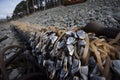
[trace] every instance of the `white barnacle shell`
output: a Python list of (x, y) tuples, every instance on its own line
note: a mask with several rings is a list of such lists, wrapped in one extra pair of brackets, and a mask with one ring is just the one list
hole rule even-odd
[(41, 64), (42, 63), (42, 59), (43, 59), (42, 55), (39, 55), (38, 58), (38, 63)]
[(81, 39), (85, 39), (86, 34), (85, 33), (83, 30), (80, 30), (76, 32), (79, 38)]
[(67, 46), (68, 50), (70, 55), (72, 56), (74, 52), (74, 46), (70, 44), (68, 45)]
[(34, 37), (32, 35), (29, 39), (29, 43), (30, 42), (34, 41)]
[(89, 68), (87, 67), (89, 66), (82, 66), (81, 69), (81, 73), (86, 74), (84, 75), (88, 75)]
[(86, 41), (85, 40), (81, 40), (80, 42), (79, 40), (79, 45), (84, 46), (86, 45)]
[(72, 35), (73, 32), (71, 31), (67, 31), (66, 34), (68, 35)]
[(76, 38), (77, 38), (77, 34), (75, 32), (71, 31), (67, 31), (66, 34), (71, 36), (72, 35)]
[(47, 34), (45, 34), (42, 38), (43, 43), (45, 44), (47, 42), (48, 38), (49, 38)]
[(54, 33), (50, 35), (50, 39), (52, 44), (54, 44), (54, 43), (57, 39), (59, 37), (54, 34), (56, 33)]
[[(88, 80), (88, 77), (87, 77), (88, 76), (82, 73), (81, 73), (82, 80)], [(95, 79), (95, 80), (99, 80), (99, 79)], [(94, 80), (93, 78), (92, 80)], [(101, 80), (101, 79), (100, 80)]]
[(66, 56), (64, 59), (64, 67), (68, 68), (66, 67), (67, 65), (68, 60)]
[(58, 42), (57, 47), (59, 49), (63, 47), (65, 43), (65, 41), (63, 40), (60, 42)]
[(59, 70), (62, 66), (62, 60), (57, 60), (56, 66), (56, 70)]
[(52, 72), (54, 69), (54, 62), (50, 60), (48, 62), (48, 72)]
[(42, 53), (43, 52), (46, 46), (45, 44), (44, 44), (41, 49)]
[(73, 44), (75, 42), (75, 38), (71, 37), (70, 36), (67, 40), (67, 44)]
[(68, 74), (68, 72), (63, 69), (62, 69), (60, 73), (60, 80), (63, 78), (65, 78)]
[(77, 38), (79, 37), (77, 35), (74, 31), (73, 33), (74, 37)]
[(71, 68), (71, 73), (74, 74), (80, 69), (81, 65), (81, 61), (76, 59), (73, 59), (72, 70)]

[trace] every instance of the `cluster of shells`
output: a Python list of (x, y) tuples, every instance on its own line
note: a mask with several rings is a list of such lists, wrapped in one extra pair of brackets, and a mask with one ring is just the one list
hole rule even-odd
[(93, 33), (87, 33), (81, 29), (77, 27), (72, 28), (68, 29), (64, 28), (65, 29), (59, 29), (54, 27), (50, 27), (48, 28), (44, 28), (39, 32), (34, 32), (32, 33), (30, 39), (29, 37), (29, 42), (32, 49), (32, 54), (38, 59), (38, 63), (44, 67), (46, 69), (48, 77), (53, 80), (89, 80), (87, 79), (94, 80), (109, 80), (115, 78), (113, 79), (118, 79), (114, 77), (116, 76), (119, 77), (120, 75), (120, 50), (119, 45), (115, 44), (114, 46), (114, 41), (110, 40), (107, 40), (103, 37), (95, 37), (97, 36)]

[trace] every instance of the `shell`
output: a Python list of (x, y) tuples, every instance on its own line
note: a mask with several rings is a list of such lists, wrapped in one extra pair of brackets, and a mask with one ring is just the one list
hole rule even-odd
[(86, 41), (84, 40), (80, 40), (78, 44), (81, 46), (85, 46), (86, 45)]
[(114, 60), (112, 61), (111, 62), (111, 67), (115, 73), (117, 73), (120, 77), (120, 60)]
[(74, 38), (78, 38), (77, 34), (76, 33), (76, 32), (71, 31), (67, 31), (66, 34), (70, 36), (74, 36)]
[(73, 59), (73, 62), (71, 70), (71, 74), (74, 74), (80, 69), (81, 65), (81, 61), (76, 59)]
[(75, 40), (75, 38), (71, 37), (70, 36), (67, 40), (67, 44), (74, 44)]
[(60, 73), (60, 80), (64, 78), (68, 75), (68, 72), (63, 69), (62, 69)]
[(72, 57), (70, 56), (68, 56), (68, 62), (71, 67), (72, 64)]
[(69, 56), (70, 54), (72, 56), (74, 52), (74, 46), (70, 44), (68, 45), (67, 46), (69, 52)]
[(38, 63), (41, 64), (43, 59), (42, 55), (39, 55), (38, 58)]
[(78, 38), (78, 37), (76, 33), (77, 32), (73, 32), (74, 38)]
[(67, 67), (68, 60), (66, 56), (64, 59), (63, 67), (64, 71), (67, 71), (68, 70)]
[(61, 69), (62, 65), (62, 61), (61, 60), (57, 60), (56, 65), (56, 70), (57, 70)]
[(52, 44), (54, 44), (54, 43), (57, 39), (59, 37), (55, 36), (55, 33), (54, 33), (50, 35), (50, 39)]
[(84, 80), (88, 80), (88, 79), (87, 75), (83, 74), (81, 74), (82, 79)]
[(88, 66), (81, 66), (81, 73), (86, 74), (84, 75), (88, 75), (88, 72), (89, 70)]
[(85, 39), (85, 32), (82, 30), (77, 31), (76, 33), (80, 39)]
[(84, 47), (81, 47), (80, 50), (79, 55), (81, 56), (82, 55), (84, 51)]
[(91, 74), (91, 75), (95, 75), (95, 74), (99, 75), (100, 73), (98, 67), (98, 65), (96, 64)]
[(89, 66), (92, 68), (94, 68), (96, 64), (96, 62), (94, 58), (95, 57), (90, 57), (89, 62)]
[(59, 41), (57, 45), (57, 49), (61, 49), (65, 44), (65, 40), (61, 40), (63, 41)]
[(68, 31), (64, 33), (68, 34), (66, 35), (72, 35), (73, 31)]

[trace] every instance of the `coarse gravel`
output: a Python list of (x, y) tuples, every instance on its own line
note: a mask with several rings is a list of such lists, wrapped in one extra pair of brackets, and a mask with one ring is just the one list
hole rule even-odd
[(77, 26), (82, 27), (86, 25), (87, 23), (92, 22), (97, 22), (105, 26), (106, 27), (111, 27), (120, 28), (120, 0), (88, 0), (84, 3), (80, 3), (73, 5), (65, 6), (61, 6), (54, 8), (43, 11), (40, 11), (33, 14), (29, 16), (19, 19), (19, 21), (26, 22), (28, 22), (38, 24), (44, 26), (49, 26), (66, 27), (72, 27)]

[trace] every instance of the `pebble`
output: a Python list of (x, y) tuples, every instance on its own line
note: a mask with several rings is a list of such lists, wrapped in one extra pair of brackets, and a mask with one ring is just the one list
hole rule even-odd
[[(24, 18), (19, 19), (19, 21), (29, 22), (36, 23), (37, 23), (44, 26), (51, 26), (64, 27), (68, 26), (66, 27), (72, 27), (76, 25), (80, 27), (84, 27), (87, 23), (91, 22), (96, 21), (100, 23), (104, 23), (102, 24), (106, 27), (118, 27), (116, 28), (120, 27), (118, 20), (120, 20), (119, 16), (118, 14), (120, 13), (120, 9), (116, 9), (119, 8), (120, 8), (119, 2), (120, 2), (119, 0), (114, 0), (116, 1), (112, 0), (89, 0), (84, 3), (82, 3), (74, 5), (66, 6), (62, 6), (50, 9), (44, 11), (40, 11), (34, 14)], [(107, 16), (109, 15), (109, 20)], [(43, 14), (47, 14), (48, 15), (43, 15)], [(109, 3), (109, 5), (106, 4)], [(117, 14), (116, 12), (117, 10)], [(113, 20), (114, 18), (114, 22)]]

